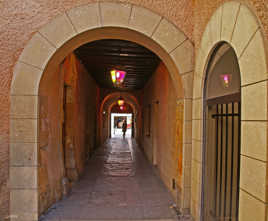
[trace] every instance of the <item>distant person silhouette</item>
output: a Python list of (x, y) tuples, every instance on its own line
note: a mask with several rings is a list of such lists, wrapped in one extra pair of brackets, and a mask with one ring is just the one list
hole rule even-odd
[(126, 120), (124, 120), (122, 125), (123, 139), (125, 139), (126, 129), (127, 131), (127, 125)]

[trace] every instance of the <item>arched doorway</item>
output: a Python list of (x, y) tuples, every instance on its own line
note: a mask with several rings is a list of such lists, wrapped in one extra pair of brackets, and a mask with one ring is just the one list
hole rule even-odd
[(134, 112), (131, 105), (125, 102), (124, 105), (120, 106), (116, 103), (111, 106), (110, 113), (110, 133), (109, 133), (111, 138), (122, 137), (122, 131), (123, 121), (126, 121), (127, 125), (126, 136), (124, 137), (130, 138), (134, 137), (134, 131), (133, 133), (134, 125), (134, 119), (133, 121)]
[(138, 100), (135, 96), (130, 93), (126, 92), (113, 92), (115, 93), (108, 94), (102, 101), (100, 108), (100, 112), (99, 116), (100, 122), (100, 128), (98, 129), (100, 137), (100, 143), (102, 143), (108, 138), (111, 136), (111, 110), (113, 106), (117, 104), (119, 97), (123, 98), (125, 102), (129, 104), (133, 112), (133, 136), (137, 139), (139, 139), (141, 131), (137, 128), (140, 128), (141, 123), (140, 122), (141, 114), (140, 105)]
[[(16, 65), (14, 72), (11, 89), (11, 110), (21, 110), (17, 107), (25, 107), (26, 113), (22, 116), (11, 121), (10, 138), (10, 143), (16, 143), (16, 146), (22, 147), (31, 146), (32, 153), (37, 158), (38, 153), (39, 137), (37, 128), (39, 117), (39, 84), (44, 75), (54, 72), (62, 62), (64, 58), (77, 48), (86, 43), (102, 39), (119, 39), (132, 41), (141, 44), (156, 53), (166, 65), (172, 79), (177, 95), (178, 102), (183, 103), (184, 119), (188, 120), (187, 125), (191, 124), (191, 113), (187, 111), (191, 106), (193, 70), (193, 46), (190, 40), (179, 30), (171, 23), (164, 18), (146, 9), (131, 4), (127, 4), (104, 2), (99, 2), (72, 9), (54, 19), (35, 33), (23, 51)], [(38, 164), (17, 166), (16, 162), (10, 165), (11, 177), (18, 177), (19, 182), (11, 179), (11, 185), (10, 210), (11, 214), (17, 214), (21, 220), (38, 220)], [(190, 206), (189, 200), (190, 192), (189, 184), (181, 184), (182, 191), (183, 207), (188, 210)], [(191, 139), (191, 133), (188, 131), (183, 137), (183, 147), (192, 148), (186, 141)], [(184, 174), (190, 171), (190, 167), (185, 167), (181, 174)], [(140, 19), (141, 15), (147, 17), (147, 24)], [(25, 202), (23, 207), (18, 206), (18, 202)], [(190, 159), (185, 154), (182, 159)], [(24, 116), (32, 116), (26, 120)], [(186, 123), (181, 127), (186, 128)], [(22, 114), (18, 112), (12, 114)]]
[[(204, 95), (204, 91), (208, 60), (210, 60), (211, 54), (217, 44), (224, 41), (231, 45), (236, 54), (241, 74), (241, 146), (240, 163), (239, 196), (239, 220), (266, 220), (266, 201), (265, 194), (267, 190), (266, 184), (267, 150), (267, 66), (266, 46), (265, 39), (263, 34), (262, 27), (254, 13), (247, 5), (236, 1), (231, 1), (223, 4), (214, 12), (204, 31), (196, 59), (193, 98), (193, 152), (191, 188), (192, 188), (192, 198), (191, 211), (194, 217), (198, 220), (202, 220), (204, 209), (204, 203), (202, 199), (204, 198), (204, 182), (206, 171), (205, 163), (204, 138), (205, 132), (204, 108), (203, 101), (207, 99)], [(255, 136), (256, 132), (261, 138)]]
[(204, 91), (205, 128), (204, 141), (204, 165), (205, 169), (204, 180), (204, 190), (203, 205), (204, 207), (203, 220), (209, 221), (216, 220), (238, 220), (239, 194), (240, 162), (241, 113), (240, 72), (237, 57), (233, 48), (227, 43), (221, 42), (214, 50), (209, 60)]

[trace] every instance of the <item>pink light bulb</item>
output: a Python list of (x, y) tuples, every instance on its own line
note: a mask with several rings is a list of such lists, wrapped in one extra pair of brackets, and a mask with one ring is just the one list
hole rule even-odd
[(224, 79), (225, 83), (228, 83), (229, 81), (229, 76), (228, 75), (224, 75)]
[(229, 74), (224, 74), (220, 76), (221, 78), (221, 82), (222, 80), (223, 87), (228, 88), (230, 83), (231, 77), (231, 75)]

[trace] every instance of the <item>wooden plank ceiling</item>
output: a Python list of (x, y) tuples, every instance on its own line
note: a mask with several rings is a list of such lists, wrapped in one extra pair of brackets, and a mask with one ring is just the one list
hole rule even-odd
[(111, 78), (110, 73), (111, 69), (118, 69), (126, 71), (127, 73), (124, 81), (122, 90), (134, 90), (143, 88), (146, 83), (155, 71), (160, 61), (160, 59), (154, 53), (142, 46), (132, 42), (121, 40), (107, 39), (109, 40), (101, 40), (86, 44), (82, 46), (75, 50), (75, 53), (79, 59), (84, 65), (88, 71), (102, 88), (114, 88)]

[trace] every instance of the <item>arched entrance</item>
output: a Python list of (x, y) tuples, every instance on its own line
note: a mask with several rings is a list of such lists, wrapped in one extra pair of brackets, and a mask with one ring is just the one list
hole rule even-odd
[[(12, 114), (17, 116), (11, 120), (10, 137), (11, 148), (22, 148), (30, 150), (35, 159), (38, 159), (38, 152), (39, 138), (38, 134), (39, 104), (39, 81), (48, 73), (53, 73), (67, 55), (80, 46), (88, 42), (103, 39), (120, 39), (132, 41), (141, 44), (156, 53), (166, 65), (169, 72), (174, 83), (174, 88), (176, 89), (178, 102), (183, 103), (184, 115), (185, 122), (183, 126), (184, 136), (183, 141), (183, 148), (191, 148), (189, 141), (191, 137), (191, 133), (187, 134), (186, 125), (191, 124), (191, 113), (187, 112), (191, 106), (192, 89), (191, 86), (193, 70), (193, 46), (189, 39), (179, 30), (172, 24), (164, 18), (154, 13), (143, 8), (128, 4), (102, 2), (88, 5), (73, 9), (54, 19), (34, 35), (23, 51), (15, 67), (11, 88), (11, 106)], [(17, 214), (20, 220), (38, 220), (38, 161), (34, 161), (33, 165), (25, 164), (22, 165), (15, 162), (10, 163), (10, 177), (15, 177), (15, 179), (11, 179), (10, 202), (10, 214)], [(189, 208), (189, 203), (190, 191), (189, 184), (183, 181), (182, 188), (181, 208), (185, 209)], [(189, 173), (190, 167), (185, 167), (182, 174)], [(140, 17), (145, 16), (147, 21), (145, 24)], [(186, 155), (182, 159), (190, 159)], [(24, 112), (20, 112), (23, 108)]]
[(140, 127), (140, 119), (141, 115), (140, 105), (136, 97), (126, 92), (115, 92), (106, 96), (102, 101), (100, 108), (100, 116), (99, 114), (100, 122), (100, 126), (103, 128), (99, 128), (100, 140), (101, 143), (105, 141), (109, 136), (110, 138), (111, 129), (110, 131), (111, 125), (110, 126), (111, 120), (111, 109), (117, 102), (120, 97), (122, 97), (131, 107), (133, 111), (134, 129), (133, 133), (136, 139), (137, 138), (138, 139), (140, 135), (140, 131), (136, 129)]
[[(262, 28), (254, 14), (247, 6), (239, 2), (231, 1), (220, 6), (213, 14), (204, 31), (196, 60), (193, 99), (193, 150), (192, 173), (192, 199), (191, 210), (193, 215), (197, 220), (201, 220), (205, 211), (204, 198), (202, 191), (205, 187), (206, 161), (205, 163), (206, 155), (204, 140), (206, 132), (204, 128), (205, 119), (203, 102), (206, 98), (204, 93), (207, 65), (211, 55), (214, 51), (216, 45), (221, 42), (226, 42), (233, 48), (237, 58), (241, 75), (241, 144), (240, 165), (239, 192), (239, 220), (266, 220), (266, 201), (265, 194), (267, 190), (266, 185), (267, 176), (265, 171), (267, 166), (267, 84), (267, 67), (266, 44), (262, 32)], [(255, 136), (257, 132), (260, 136)]]
[[(124, 105), (119, 107), (120, 106), (116, 103), (111, 106), (110, 111), (110, 133), (109, 133), (111, 138), (121, 137), (125, 138), (130, 138), (134, 137), (134, 131), (133, 133), (134, 125), (134, 119), (133, 121), (134, 112), (131, 105), (125, 102)], [(123, 135), (123, 122), (125, 121), (127, 126), (126, 129), (124, 137)]]
[(237, 57), (232, 47), (227, 43), (222, 42), (214, 50), (211, 56), (208, 64), (205, 85), (204, 98), (205, 96), (204, 105), (205, 116), (204, 142), (205, 146), (204, 162), (205, 171), (204, 178), (204, 195), (203, 200), (204, 210), (203, 219), (208, 221), (213, 220), (238, 220), (239, 194), (240, 158), (241, 105), (240, 82), (240, 72)]

